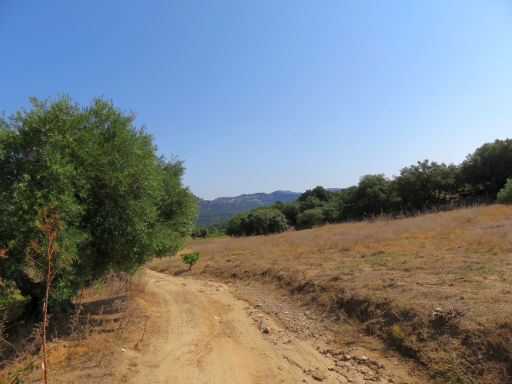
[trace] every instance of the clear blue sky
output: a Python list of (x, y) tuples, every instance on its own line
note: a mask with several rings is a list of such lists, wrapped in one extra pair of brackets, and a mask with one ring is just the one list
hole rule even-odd
[(280, 189), (300, 191), (316, 186), (343, 187), (356, 184), (361, 175), (371, 173), (398, 174), (400, 169), (422, 159), (459, 163), (481, 143), (512, 136), (512, 3), (504, 0), (375, 1), (261, 1), (46, 1), (0, 0), (0, 108), (9, 115), (27, 104), (27, 96), (42, 98), (65, 92), (83, 105), (99, 94), (112, 99), (117, 106), (138, 112), (137, 124), (145, 124), (163, 155), (184, 159), (187, 170), (184, 180), (199, 197), (209, 198)]

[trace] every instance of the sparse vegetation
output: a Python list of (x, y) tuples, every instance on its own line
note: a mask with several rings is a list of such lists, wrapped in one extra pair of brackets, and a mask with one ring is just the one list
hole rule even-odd
[[(49, 373), (50, 383), (87, 383), (92, 382), (117, 383), (127, 379), (119, 376), (119, 371), (114, 358), (120, 347), (135, 346), (142, 339), (147, 318), (144, 313), (147, 298), (144, 294), (145, 281), (140, 273), (132, 275), (121, 273), (111, 273), (104, 277), (100, 288), (91, 286), (85, 287), (77, 298), (73, 299), (76, 309), (72, 315), (62, 314), (53, 314), (48, 325), (48, 363), (51, 368)], [(41, 342), (41, 327), (30, 323), (19, 322), (15, 324), (5, 324), (4, 332), (0, 333), (0, 383), (30, 383), (41, 382), (40, 360)]]
[[(512, 207), (500, 205), (428, 214), (397, 220), (383, 218), (354, 223), (335, 224), (303, 231), (292, 231), (268, 236), (239, 239), (223, 238), (193, 241), (187, 245), (187, 250), (203, 252), (203, 262), (192, 273), (213, 276), (227, 280), (259, 281), (274, 284), (286, 290), (303, 303), (342, 318), (346, 316), (357, 319), (368, 333), (379, 337), (390, 346), (427, 366), (436, 382), (463, 383), (502, 383), (511, 381), (512, 364), (509, 320), (512, 315)], [(153, 263), (156, 270), (177, 270), (177, 266), (164, 259)]]
[(60, 212), (51, 206), (47, 209), (44, 208), (39, 219), (38, 228), (41, 232), (41, 241), (37, 240), (32, 241), (30, 248), (27, 251), (27, 256), (29, 268), (45, 283), (45, 295), (43, 305), (42, 338), (43, 374), (45, 384), (48, 384), (49, 380), (48, 376), (49, 370), (47, 350), (47, 339), (48, 307), (52, 283), (57, 274), (68, 267), (71, 261), (66, 251), (67, 244), (59, 244), (59, 238), (64, 230), (63, 224), (60, 218)]

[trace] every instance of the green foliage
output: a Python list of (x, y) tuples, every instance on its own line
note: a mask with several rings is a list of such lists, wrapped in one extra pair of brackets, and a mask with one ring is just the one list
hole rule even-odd
[(233, 216), (228, 222), (228, 224), (226, 230), (226, 235), (231, 236), (242, 236), (244, 235), (244, 231), (242, 227), (242, 222), (247, 214), (242, 212)]
[(201, 254), (199, 253), (201, 252), (195, 252), (191, 253), (186, 253), (181, 255), (182, 260), (184, 264), (188, 264), (189, 266), (189, 271), (190, 271), (192, 267), (199, 259)]
[(457, 191), (456, 181), (458, 169), (454, 164), (447, 165), (443, 163), (439, 164), (435, 162), (431, 162), (425, 160), (414, 165), (402, 169), (399, 176), (395, 179), (396, 190), (401, 200), (401, 208), (407, 210), (419, 210), (436, 206), (449, 201)]
[(61, 300), (71, 296), (88, 281), (102, 276), (109, 270), (133, 271), (149, 259), (176, 253), (183, 245), (183, 236), (190, 234), (197, 217), (197, 204), (194, 196), (180, 183), (184, 168), (180, 161), (167, 161), (158, 157), (151, 137), (142, 129), (134, 126), (134, 114), (124, 112), (114, 106), (110, 100), (94, 99), (89, 107), (80, 107), (64, 95), (55, 100), (42, 101), (31, 99), (33, 109), (19, 111), (9, 119), (0, 119), (0, 246), (9, 248), (9, 257), (0, 261), (0, 277), (9, 282), (13, 282), (22, 293), (34, 297), (40, 297), (40, 282), (32, 278), (26, 266), (26, 251), (31, 241), (38, 238), (37, 220), (43, 208), (52, 204), (59, 210), (66, 229), (61, 240), (70, 245), (69, 254), (72, 260), (66, 270), (56, 276), (51, 297)]
[(193, 230), (192, 234), (192, 238), (206, 238), (217, 237), (226, 235), (226, 231), (228, 224), (229, 220), (226, 220), (218, 222), (200, 226), (198, 226)]
[(191, 237), (194, 238), (207, 238), (208, 236), (208, 231), (206, 228), (202, 227), (201, 228), (197, 227), (192, 232)]
[(300, 212), (303, 212), (307, 210), (321, 207), (325, 205), (326, 201), (321, 200), (315, 196), (308, 196), (302, 200), (299, 200), (299, 208)]
[(199, 199), (199, 217), (197, 221), (197, 226), (202, 227), (214, 223), (227, 221), (236, 214), (240, 212), (247, 212), (252, 209), (262, 206), (270, 206), (280, 201), (284, 203), (291, 201), (297, 198), (301, 194), (287, 191), (276, 191), (269, 194), (263, 193), (246, 194), (234, 197), (222, 197), (212, 200), (205, 200)]
[(497, 202), (501, 204), (512, 204), (512, 179), (507, 179), (505, 186), (501, 189), (497, 195)]
[(354, 198), (357, 203), (357, 209), (354, 213), (359, 216), (367, 217), (389, 212), (391, 211), (392, 205), (395, 198), (392, 182), (386, 178), (382, 173), (377, 175), (366, 175), (361, 178), (354, 195)]
[[(382, 174), (362, 176), (358, 185), (333, 192), (318, 186), (301, 194), (295, 201), (287, 202), (278, 201), (272, 206), (285, 216), (288, 225), (300, 229), (346, 220), (359, 220), (366, 217), (382, 214), (398, 214), (405, 211), (413, 213), (418, 211), (457, 206), (480, 201), (492, 201), (499, 190), (498, 202), (509, 203), (512, 186), (505, 186), (506, 178), (512, 178), (512, 138), (484, 144), (471, 155), (460, 165), (438, 163), (425, 160), (402, 169), (399, 175), (390, 180)], [(227, 234), (238, 236), (260, 234), (252, 226), (247, 214), (238, 214), (228, 223)]]
[(296, 217), (300, 212), (300, 207), (298, 202), (296, 201), (292, 201), (294, 202), (283, 203), (280, 205), (274, 206), (282, 212), (285, 217), (287, 221), (288, 225), (293, 226), (296, 224)]
[(327, 223), (331, 223), (335, 222), (339, 220), (339, 212), (338, 212), (336, 204), (332, 203), (327, 204), (320, 208), (321, 209), (324, 220)]
[(508, 178), (512, 177), (512, 139), (496, 140), (492, 143), (485, 143), (472, 154), (467, 156), (466, 160), (461, 164), (461, 177), (462, 181), (483, 192), (489, 193), (494, 195), (503, 188)]
[(23, 377), (24, 376), (29, 374), (39, 369), (39, 363), (36, 361), (32, 361), (27, 365), (23, 367), (9, 372), (8, 376), (10, 380), (9, 384), (24, 384), (26, 383)]
[(220, 222), (209, 224), (203, 227), (207, 230), (207, 236), (210, 237), (215, 237), (222, 236), (226, 235), (226, 229), (228, 225), (229, 220), (225, 220)]
[(309, 209), (301, 213), (297, 216), (297, 220), (296, 229), (306, 229), (322, 225), (326, 223), (322, 207), (315, 208)]
[(232, 236), (243, 236), (262, 235), (282, 232), (288, 229), (288, 227), (285, 216), (278, 209), (271, 207), (259, 207), (248, 212), (235, 215), (229, 222), (226, 230), (226, 234)]
[(332, 198), (332, 194), (333, 193), (321, 186), (318, 186), (311, 190), (308, 190), (302, 194), (301, 194), (297, 200), (300, 202), (306, 201), (307, 199), (312, 198), (316, 199), (322, 202), (326, 202), (330, 200)]

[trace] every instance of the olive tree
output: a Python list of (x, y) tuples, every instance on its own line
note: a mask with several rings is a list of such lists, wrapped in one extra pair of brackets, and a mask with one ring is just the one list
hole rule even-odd
[(70, 244), (70, 262), (65, 272), (55, 276), (51, 299), (57, 301), (66, 300), (75, 294), (80, 287), (110, 270), (130, 272), (152, 258), (176, 253), (182, 246), (182, 238), (192, 230), (197, 216), (197, 205), (194, 195), (180, 182), (185, 168), (178, 160), (167, 161), (157, 156), (152, 137), (134, 124), (134, 114), (122, 111), (110, 101), (99, 98), (93, 100), (89, 106), (81, 107), (65, 95), (54, 99), (41, 100), (31, 99), (32, 107), (28, 110), (21, 110), (8, 119), (4, 117), (0, 119), (0, 248), (8, 248), (8, 257), (0, 259), (0, 276), (6, 283), (6, 287), (19, 289), (23, 295), (31, 296), (33, 304), (38, 305), (43, 291), (41, 282), (34, 278), (27, 266), (26, 252), (32, 240), (37, 239), (38, 216), (49, 205), (59, 210), (65, 231), (61, 235), (63, 241)]

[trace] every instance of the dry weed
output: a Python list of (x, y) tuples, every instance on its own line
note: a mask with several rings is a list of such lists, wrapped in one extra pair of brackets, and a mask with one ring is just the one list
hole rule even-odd
[[(48, 357), (51, 381), (59, 383), (87, 383), (90, 376), (100, 377), (101, 382), (116, 382), (116, 367), (112, 364), (114, 355), (121, 343), (128, 342), (134, 345), (142, 343), (145, 332), (144, 322), (147, 321), (139, 307), (138, 295), (144, 291), (145, 283), (142, 272), (134, 275), (120, 274), (110, 274), (103, 280), (82, 291), (75, 302), (75, 313), (70, 317), (58, 320), (60, 332), (56, 332), (56, 324), (53, 324), (53, 338), (48, 345)], [(41, 375), (33, 370), (41, 366), (38, 361), (41, 344), (41, 333), (40, 324), (35, 324), (31, 334), (15, 346), (17, 351), (11, 359), (2, 362), (0, 366), (0, 382), (8, 383), (15, 378), (37, 383)], [(72, 369), (76, 364), (81, 369)], [(5, 337), (5, 342), (9, 342)]]
[[(206, 274), (227, 279), (259, 280), (277, 284), (289, 290), (305, 303), (312, 303), (333, 313), (342, 312), (363, 322), (371, 332), (377, 334), (408, 355), (417, 357), (442, 379), (454, 382), (463, 382), (469, 377), (475, 376), (477, 382), (492, 383), (491, 377), (502, 379), (512, 374), (512, 363), (499, 360), (493, 352), (478, 358), (478, 349), (486, 350), (485, 334), (504, 334), (509, 328), (501, 328), (497, 317), (509, 320), (512, 316), (512, 206), (494, 205), (485, 207), (476, 207), (427, 214), (395, 220), (384, 217), (375, 218), (370, 221), (329, 225), (309, 230), (288, 232), (276, 235), (242, 238), (218, 238), (190, 242), (186, 251), (200, 251), (203, 255), (192, 274)], [(162, 259), (151, 264), (155, 270), (180, 273), (184, 269), (172, 259)], [(508, 367), (510, 373), (489, 373), (502, 364)], [(512, 346), (512, 337), (508, 337), (500, 349), (505, 350)]]

